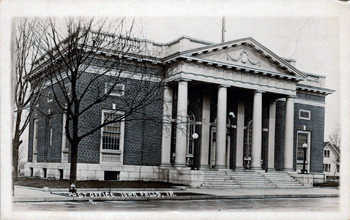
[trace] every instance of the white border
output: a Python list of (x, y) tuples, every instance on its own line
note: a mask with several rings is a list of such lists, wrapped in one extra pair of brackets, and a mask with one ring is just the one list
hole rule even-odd
[[(234, 212), (191, 212), (177, 211), (157, 213), (135, 212), (124, 213), (106, 212), (17, 212), (11, 209), (11, 149), (7, 146), (11, 146), (13, 109), (13, 91), (11, 75), (11, 55), (10, 51), (11, 43), (11, 19), (16, 16), (104, 16), (108, 15), (117, 16), (128, 15), (149, 16), (217, 16), (228, 15), (260, 18), (286, 16), (296, 17), (300, 16), (323, 17), (332, 16), (340, 19), (340, 46), (339, 46), (341, 65), (340, 71), (341, 75), (340, 93), (341, 97), (341, 119), (342, 141), (344, 146), (348, 146), (350, 142), (350, 99), (349, 95), (350, 81), (350, 32), (349, 28), (350, 24), (350, 13), (349, 2), (332, 0), (326, 1), (319, 0), (315, 1), (265, 1), (220, 1), (216, 2), (210, 1), (156, 1), (152, 0), (148, 1), (107, 1), (69, 1), (65, 0), (59, 1), (32, 1), (4, 0), (0, 5), (1, 52), (0, 69), (1, 96), (0, 100), (1, 116), (1, 199), (1, 219), (66, 219), (70, 218), (79, 219), (127, 219), (187, 219), (193, 217), (205, 219), (227, 219), (232, 218), (255, 219), (350, 219), (349, 209), (350, 186), (349, 181), (350, 160), (342, 159), (341, 168), (344, 178), (341, 178), (341, 212), (304, 212), (300, 213), (294, 212), (244, 212), (240, 211)], [(350, 158), (350, 148), (345, 147), (342, 151), (342, 158)]]

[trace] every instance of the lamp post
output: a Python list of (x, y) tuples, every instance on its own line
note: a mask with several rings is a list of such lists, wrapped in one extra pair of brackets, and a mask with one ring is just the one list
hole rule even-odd
[(303, 152), (304, 150), (303, 165), (303, 169), (301, 173), (303, 174), (307, 174), (306, 169), (305, 171), (306, 156), (306, 151), (308, 146), (305, 142), (302, 146)]
[[(193, 148), (193, 153), (192, 151), (193, 157), (189, 158), (189, 165), (193, 171), (194, 168), (195, 169), (197, 169), (194, 164), (194, 150)], [(196, 142), (199, 137), (198, 133), (193, 133), (192, 136), (193, 142), (194, 140), (193, 145), (193, 147), (194, 149), (195, 148), (196, 144)]]

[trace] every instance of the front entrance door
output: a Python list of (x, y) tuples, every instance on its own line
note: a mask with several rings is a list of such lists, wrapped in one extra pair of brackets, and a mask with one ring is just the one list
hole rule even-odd
[[(216, 156), (216, 149), (217, 145), (216, 138), (216, 127), (211, 127), (210, 144), (211, 148), (209, 153), (211, 154), (209, 155), (210, 161), (210, 168), (212, 168), (215, 166)], [(229, 136), (226, 131), (226, 166), (228, 170), (230, 166), (230, 136)]]

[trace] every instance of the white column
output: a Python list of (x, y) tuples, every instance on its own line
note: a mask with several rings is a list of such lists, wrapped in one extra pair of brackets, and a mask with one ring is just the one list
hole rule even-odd
[(164, 86), (163, 108), (163, 117), (162, 138), (162, 147), (161, 162), (161, 166), (164, 167), (169, 166), (171, 165), (170, 161), (171, 147), (171, 131), (172, 125), (171, 127), (172, 119), (172, 89), (167, 85)]
[(226, 128), (227, 106), (227, 86), (220, 85), (218, 90), (218, 94), (217, 115), (217, 133), (216, 137), (217, 145), (215, 169), (226, 169)]
[(185, 167), (186, 165), (186, 149), (187, 135), (186, 137), (187, 129), (187, 111), (188, 89), (188, 82), (186, 81), (179, 81), (178, 84), (178, 90), (177, 111), (177, 121), (176, 140), (175, 161), (175, 166), (181, 167)]
[(271, 103), (270, 101), (269, 114), (269, 124), (268, 143), (268, 169), (272, 170), (274, 169), (275, 153), (275, 132), (276, 114), (276, 103), (277, 102), (273, 101)]
[(209, 169), (209, 165), (208, 163), (209, 159), (209, 155), (210, 131), (210, 102), (211, 102), (209, 94), (203, 94), (203, 99), (202, 118), (202, 122), (201, 141), (201, 150), (200, 169)]
[(293, 171), (293, 148), (294, 128), (294, 97), (290, 96), (286, 98), (286, 116), (285, 131), (285, 135), (284, 156), (284, 170), (287, 171)]
[(252, 140), (252, 169), (261, 169), (261, 158), (262, 138), (262, 91), (255, 91), (254, 95), (253, 112), (253, 119)]
[(238, 102), (237, 121), (237, 126), (236, 145), (236, 170), (242, 170), (244, 169), (243, 164), (243, 155), (244, 147), (243, 149), (244, 143), (244, 125), (245, 109), (245, 105), (244, 101), (240, 101)]

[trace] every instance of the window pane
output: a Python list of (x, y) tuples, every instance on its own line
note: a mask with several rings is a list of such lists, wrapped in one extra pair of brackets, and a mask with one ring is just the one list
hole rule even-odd
[(304, 143), (308, 144), (308, 134), (306, 133), (298, 133), (297, 140), (297, 160), (304, 160), (304, 152), (302, 147)]
[[(119, 150), (120, 142), (120, 129), (121, 123), (120, 121), (116, 121), (107, 125), (103, 128), (103, 135), (102, 139), (103, 143), (102, 144), (102, 148), (108, 150)], [(104, 113), (104, 120), (105, 122), (109, 122), (114, 120), (118, 120), (118, 117), (119, 115), (112, 113)]]

